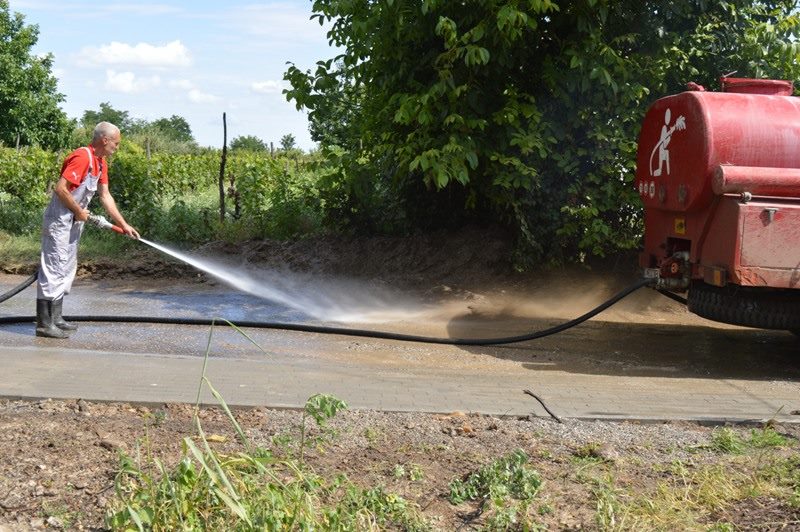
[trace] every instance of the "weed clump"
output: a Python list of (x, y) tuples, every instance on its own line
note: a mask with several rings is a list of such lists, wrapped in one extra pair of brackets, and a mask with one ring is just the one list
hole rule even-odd
[[(246, 445), (246, 450), (232, 454), (225, 454), (212, 449), (196, 418), (199, 435), (183, 438), (183, 459), (171, 470), (167, 470), (158, 459), (142, 464), (123, 454), (115, 483), (115, 497), (105, 523), (112, 530), (314, 530), (340, 530), (401, 528), (407, 530), (427, 530), (428, 526), (414, 504), (379, 487), (365, 488), (354, 484), (343, 474), (330, 480), (318, 475), (301, 460), (302, 447), (298, 457), (278, 458), (268, 449)], [(318, 424), (329, 418), (315, 408), (320, 398), (316, 396), (306, 406)], [(342, 408), (344, 402), (338, 402), (334, 411)]]
[[(346, 403), (330, 395), (318, 394), (308, 399), (304, 408), (296, 455), (290, 452), (285, 458), (277, 458), (270, 449), (253, 446), (234, 417), (225, 401), (205, 375), (214, 327), (212, 323), (197, 396), (194, 419), (197, 435), (183, 438), (183, 457), (170, 472), (159, 459), (150, 457), (141, 464), (123, 453), (115, 482), (115, 496), (106, 517), (106, 526), (113, 530), (350, 530), (400, 528), (406, 530), (425, 530), (429, 528), (416, 506), (397, 495), (387, 492), (381, 487), (364, 488), (353, 483), (343, 474), (329, 480), (315, 473), (304, 461), (304, 448), (313, 442), (306, 442), (306, 421), (310, 418), (321, 428), (339, 412), (347, 408)], [(220, 453), (208, 444), (215, 439), (204, 434), (199, 415), (200, 395), (204, 384), (218, 401), (239, 437), (243, 450), (232, 454)], [(244, 332), (227, 322), (249, 340), (254, 343)]]
[(469, 518), (470, 520), (487, 513), (486, 530), (505, 530), (518, 526), (527, 529), (537, 528), (528, 515), (528, 510), (541, 485), (541, 479), (538, 473), (528, 465), (529, 457), (524, 451), (518, 449), (471, 474), (464, 479), (457, 479), (451, 482), (449, 499), (452, 504), (460, 504), (467, 501), (481, 501), (480, 507)]

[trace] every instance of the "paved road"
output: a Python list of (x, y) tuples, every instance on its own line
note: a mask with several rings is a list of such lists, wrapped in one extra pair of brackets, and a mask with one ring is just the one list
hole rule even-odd
[[(43, 397), (154, 403), (195, 400), (206, 351), (208, 355), (207, 377), (230, 404), (299, 407), (313, 393), (331, 393), (347, 401), (352, 408), (436, 412), (464, 411), (508, 415), (548, 415), (523, 389), (534, 391), (559, 416), (590, 419), (750, 421), (772, 419), (790, 422), (800, 421), (800, 377), (800, 344), (791, 334), (780, 331), (760, 331), (718, 325), (692, 316), (656, 294), (641, 291), (615, 309), (564, 333), (538, 341), (506, 346), (456, 347), (272, 330), (247, 329), (248, 338), (232, 329), (184, 326), (86, 323), (67, 342), (34, 337), (32, 324), (0, 325), (0, 396), (34, 398)], [(218, 286), (203, 284), (78, 282), (66, 305), (65, 314), (145, 315), (306, 322), (312, 320), (298, 311)], [(557, 308), (555, 318), (542, 313), (555, 305), (494, 306), (486, 299), (454, 299), (450, 304), (425, 307), (424, 312), (393, 315), (395, 321), (351, 324), (356, 327), (450, 337), (506, 336), (543, 328), (588, 310), (588, 300), (579, 298)], [(33, 287), (0, 305), (0, 316), (33, 314)], [(0, 276), (0, 294), (23, 280), (18, 276)], [(204, 390), (203, 401), (214, 402), (213, 397)]]

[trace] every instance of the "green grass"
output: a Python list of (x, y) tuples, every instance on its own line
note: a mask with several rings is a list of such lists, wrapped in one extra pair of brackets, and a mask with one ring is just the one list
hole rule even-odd
[[(360, 487), (341, 474), (329, 479), (316, 474), (303, 460), (306, 420), (313, 420), (319, 427), (347, 406), (341, 401), (329, 395), (313, 395), (305, 405), (302, 425), (296, 446), (287, 445), (285, 449), (298, 448), (299, 459), (291, 455), (279, 459), (271, 449), (254, 446), (206, 375), (207, 362), (214, 328), (212, 324), (203, 365), (194, 420), (197, 434), (183, 438), (183, 453), (177, 464), (170, 469), (148, 452), (136, 460), (123, 454), (115, 481), (115, 495), (106, 516), (106, 526), (113, 530), (358, 530), (386, 529), (425, 530), (430, 528), (415, 505), (381, 487)], [(225, 453), (213, 448), (203, 430), (198, 413), (200, 393), (205, 385), (226, 413), (240, 440), (241, 450)], [(235, 329), (249, 339), (245, 333)]]
[(727, 427), (715, 429), (712, 433), (709, 444), (692, 449), (693, 457), (691, 461), (676, 460), (662, 472), (663, 479), (658, 481), (652, 489), (631, 491), (612, 475), (582, 477), (576, 474), (579, 480), (590, 483), (596, 504), (596, 521), (600, 530), (734, 530), (733, 525), (727, 522), (709, 523), (709, 516), (722, 512), (739, 501), (751, 498), (771, 497), (793, 507), (800, 507), (800, 460), (796, 451), (797, 443), (779, 434), (769, 424), (761, 428), (751, 430), (749, 437), (741, 436), (736, 430)]
[(745, 450), (747, 446), (745, 440), (741, 437), (732, 429), (728, 427), (724, 427), (715, 429), (712, 434), (711, 448), (717, 452), (723, 454), (742, 454)]
[(792, 441), (777, 432), (770, 425), (766, 425), (760, 429), (752, 429), (749, 441), (750, 448), (758, 449), (781, 447), (786, 447), (791, 446)]
[[(144, 252), (149, 253), (141, 244), (112, 232), (101, 231), (94, 228), (87, 228), (82, 236), (79, 249), (79, 262), (115, 259), (113, 260), (123, 260)], [(28, 268), (34, 268), (38, 265), (41, 246), (40, 233), (33, 234), (13, 235), (0, 231), (0, 267), (7, 269)]]
[(22, 267), (34, 267), (38, 262), (41, 245), (38, 235), (23, 235), (19, 236), (0, 231), (0, 266), (5, 269), (14, 269)]

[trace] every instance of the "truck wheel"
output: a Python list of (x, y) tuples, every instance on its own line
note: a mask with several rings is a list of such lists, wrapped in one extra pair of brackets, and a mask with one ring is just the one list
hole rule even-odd
[(725, 287), (718, 287), (697, 281), (690, 286), (688, 298), (688, 307), (691, 312), (711, 320), (737, 325), (767, 329), (780, 329), (791, 330), (796, 334), (800, 333), (800, 290), (751, 287), (743, 287), (736, 285), (729, 285)]

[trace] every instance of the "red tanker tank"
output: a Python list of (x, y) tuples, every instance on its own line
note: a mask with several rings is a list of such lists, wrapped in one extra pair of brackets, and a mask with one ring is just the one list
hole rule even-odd
[(650, 274), (659, 278), (660, 288), (676, 291), (689, 291), (689, 309), (711, 319), (750, 326), (800, 330), (800, 108), (800, 98), (791, 96), (793, 89), (790, 81), (722, 78), (723, 92), (709, 92), (692, 83), (694, 90), (656, 100), (647, 113), (643, 123), (638, 146), (636, 185), (645, 208), (645, 236), (641, 264)]

